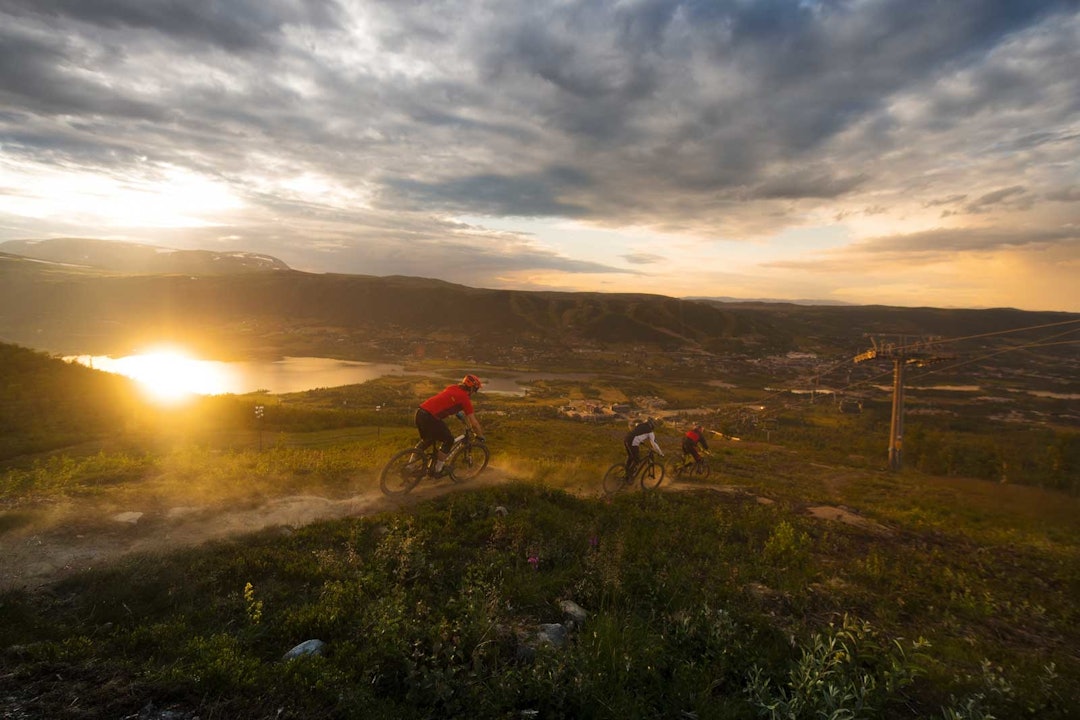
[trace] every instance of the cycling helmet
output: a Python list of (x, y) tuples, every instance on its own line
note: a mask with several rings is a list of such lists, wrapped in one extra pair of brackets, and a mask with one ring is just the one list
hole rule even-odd
[(475, 374), (468, 374), (463, 377), (460, 383), (463, 387), (471, 392), (474, 392), (480, 389), (482, 384), (480, 379)]

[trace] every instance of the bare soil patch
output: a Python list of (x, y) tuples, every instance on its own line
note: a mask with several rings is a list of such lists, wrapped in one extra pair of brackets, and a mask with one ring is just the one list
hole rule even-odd
[[(491, 467), (483, 475), (465, 484), (456, 484), (448, 480), (422, 484), (408, 495), (389, 497), (375, 490), (340, 498), (329, 498), (317, 495), (292, 495), (273, 498), (248, 507), (220, 507), (180, 506), (146, 510), (135, 506), (121, 512), (71, 508), (50, 510), (42, 519), (0, 532), (0, 590), (38, 589), (70, 574), (98, 567), (130, 554), (187, 547), (273, 527), (294, 528), (325, 520), (362, 516), (393, 510), (452, 492), (488, 486), (508, 481), (507, 473)], [(844, 507), (814, 506), (804, 510), (815, 518), (848, 524), (882, 536), (892, 534), (888, 528)], [(697, 482), (666, 482), (661, 489), (674, 492), (707, 491), (762, 504), (775, 502), (735, 485)], [(567, 490), (586, 496), (596, 489), (577, 487)]]
[(458, 485), (448, 480), (422, 484), (406, 496), (388, 497), (376, 490), (337, 499), (313, 495), (295, 495), (273, 498), (249, 507), (227, 507), (177, 506), (159, 510), (147, 510), (134, 506), (122, 512), (102, 511), (86, 508), (51, 508), (38, 519), (0, 533), (0, 591), (18, 589), (35, 590), (71, 574), (101, 566), (129, 554), (182, 548), (274, 527), (294, 528), (320, 521), (368, 515), (396, 509), (448, 493), (505, 482), (506, 475), (491, 467), (477, 479)]

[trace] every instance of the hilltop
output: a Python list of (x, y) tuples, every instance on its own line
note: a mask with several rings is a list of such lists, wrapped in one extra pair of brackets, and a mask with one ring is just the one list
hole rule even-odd
[(183, 273), (203, 275), (208, 274), (232, 274), (284, 270), (290, 269), (283, 261), (268, 255), (241, 251), (180, 250), (136, 243), (82, 238), (51, 238), (42, 240), (13, 240), (0, 243), (0, 254), (9, 254), (72, 267), (83, 267), (130, 274), (164, 274)]
[(213, 271), (163, 270), (151, 273), (45, 263), (17, 255), (0, 255), (0, 339), (60, 354), (124, 354), (140, 342), (165, 336), (213, 347), (218, 355), (285, 355), (305, 352), (346, 359), (469, 358), (489, 364), (522, 367), (591, 365), (602, 369), (621, 364), (631, 372), (653, 354), (665, 354), (692, 372), (723, 356), (755, 357), (792, 352), (856, 354), (866, 348), (868, 334), (885, 333), (921, 336), (971, 336), (1080, 318), (1067, 313), (1011, 310), (959, 310), (873, 306), (809, 306), (779, 303), (731, 303), (643, 294), (479, 289), (426, 278), (304, 273), (274, 263), (247, 265), (250, 256), (235, 258), (244, 271), (221, 272), (231, 266), (225, 256), (213, 256)]

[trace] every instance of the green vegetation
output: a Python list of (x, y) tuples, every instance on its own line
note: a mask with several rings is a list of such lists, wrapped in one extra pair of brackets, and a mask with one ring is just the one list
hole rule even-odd
[[(574, 422), (560, 417), (555, 409), (574, 397), (662, 395), (672, 408), (693, 409), (690, 383), (547, 382), (525, 397), (482, 395), (481, 410), (494, 458), (488, 476), (447, 495), (445, 486), (421, 485), (404, 508), (378, 502), (377, 471), (394, 450), (413, 441), (410, 407), (440, 380), (387, 378), (360, 386), (286, 395), (215, 398), (170, 412), (109, 401), (122, 414), (109, 425), (59, 424), (49, 413), (5, 419), (14, 439), (0, 471), (0, 547), (13, 550), (66, 532), (88, 544), (96, 534), (119, 535), (103, 516), (136, 508), (150, 517), (140, 538), (182, 531), (167, 510), (196, 505), (207, 518), (287, 497), (367, 498), (373, 510), (364, 515), (231, 536), (227, 539), (105, 558), (38, 588), (10, 587), (0, 594), (0, 694), (16, 717), (135, 717), (150, 706), (182, 718), (673, 717), (700, 718), (1071, 718), (1080, 688), (1080, 620), (1075, 599), (1080, 588), (1080, 510), (1069, 430), (1051, 427), (997, 443), (998, 450), (1019, 453), (1005, 483), (962, 476), (962, 462), (944, 476), (927, 472), (929, 438), (941, 438), (959, 459), (984, 436), (913, 422), (909, 465), (900, 473), (883, 472), (887, 409), (847, 416), (826, 405), (789, 403), (765, 423), (712, 406), (706, 424), (742, 439), (712, 439), (714, 472), (708, 481), (600, 498), (600, 472), (620, 457), (625, 421)], [(16, 353), (38, 384), (60, 386), (72, 372), (96, 382), (97, 373)], [(567, 599), (588, 612), (559, 645), (537, 639), (543, 624), (565, 622)], [(99, 405), (78, 381), (58, 397), (79, 398), (63, 411), (92, 419)], [(325, 642), (324, 653), (283, 660), (286, 650), (313, 638)], [(675, 420), (661, 427), (660, 444), (674, 455), (681, 427)], [(1063, 443), (1059, 462), (1040, 460), (1048, 443)], [(9, 398), (25, 391), (8, 381)]]
[[(504, 717), (530, 709), (548, 717), (638, 717), (691, 713), (698, 717), (1069, 717), (1080, 678), (1069, 649), (1079, 640), (1072, 592), (1077, 588), (1076, 537), (1032, 548), (1037, 532), (1020, 523), (1012, 543), (979, 542), (962, 534), (908, 530), (884, 536), (799, 515), (786, 501), (762, 507), (752, 497), (707, 492), (632, 494), (608, 503), (576, 497), (529, 482), (432, 499), (407, 511), (310, 525), (285, 537), (270, 531), (181, 553), (136, 557), (64, 580), (45, 597), (15, 591), (0, 597), (5, 692), (20, 686), (59, 718), (74, 699), (109, 716), (121, 716), (149, 703), (229, 717)], [(530, 644), (540, 625), (563, 620), (557, 603), (571, 598), (590, 613), (563, 648)], [(282, 662), (284, 651), (312, 637), (328, 643), (325, 655)]]

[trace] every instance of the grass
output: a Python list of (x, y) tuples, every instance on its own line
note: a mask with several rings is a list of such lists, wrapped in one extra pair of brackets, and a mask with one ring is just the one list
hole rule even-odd
[[(440, 495), (423, 486), (400, 510), (242, 535), (192, 548), (128, 555), (37, 589), (0, 593), (0, 697), (24, 717), (134, 717), (150, 705), (184, 718), (673, 717), (700, 718), (1070, 718), (1080, 689), (1080, 620), (1075, 599), (1080, 589), (1080, 499), (1062, 492), (917, 472), (886, 473), (830, 440), (816, 444), (809, 439), (816, 425), (848, 428), (853, 419), (808, 424), (773, 441), (714, 441), (712, 483), (600, 498), (599, 474), (621, 456), (622, 425), (571, 423), (549, 412), (572, 391), (565, 387), (548, 397), (487, 399), (482, 410), (498, 484)], [(377, 491), (376, 473), (390, 453), (416, 437), (404, 409), (344, 425), (339, 403), (317, 393), (306, 396), (313, 409), (287, 396), (266, 411), (282, 424), (198, 430), (199, 423), (12, 465), (0, 475), (0, 540), (13, 543), (61, 529), (93, 508), (205, 506), (226, 510), (300, 493), (339, 499)], [(544, 623), (563, 623), (566, 599), (589, 613), (559, 648), (536, 639)], [(884, 530), (817, 519), (805, 511), (815, 505), (845, 506)], [(325, 642), (325, 653), (283, 661), (284, 652), (310, 638)], [(660, 445), (677, 455), (678, 427), (662, 427)], [(323, 412), (330, 427), (308, 430)], [(96, 531), (85, 517), (79, 532)]]

